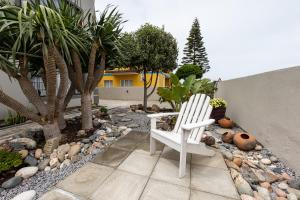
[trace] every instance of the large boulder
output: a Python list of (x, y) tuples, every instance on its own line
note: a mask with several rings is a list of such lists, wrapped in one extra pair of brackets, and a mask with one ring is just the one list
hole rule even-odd
[(79, 144), (75, 144), (74, 146), (73, 144), (68, 152), (68, 157), (70, 158), (75, 155), (79, 153), (81, 149), (81, 145)]
[(29, 138), (17, 138), (15, 139), (14, 139), (10, 141), (10, 145), (13, 147), (17, 147), (16, 146), (19, 148), (20, 146), (24, 146), (27, 149), (35, 149), (37, 144), (35, 143), (37, 142)]
[(60, 145), (57, 149), (57, 157), (61, 163), (62, 161), (63, 163), (64, 158), (65, 160), (65, 156), (70, 150), (71, 146), (68, 144), (63, 144), (65, 145)]

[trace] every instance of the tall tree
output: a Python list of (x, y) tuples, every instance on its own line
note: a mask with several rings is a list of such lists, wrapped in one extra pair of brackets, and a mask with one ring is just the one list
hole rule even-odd
[(209, 71), (210, 67), (209, 62), (204, 44), (202, 35), (201, 34), (199, 21), (196, 17), (192, 25), (186, 45), (183, 51), (184, 52), (184, 56), (182, 59), (182, 63), (185, 64), (190, 64), (197, 65), (203, 68), (205, 72)]
[[(150, 24), (145, 24), (139, 28), (136, 32), (124, 34), (121, 40), (121, 47), (120, 47), (124, 60), (124, 64), (129, 67), (138, 72), (143, 74), (144, 95), (143, 104), (145, 112), (147, 108), (147, 101), (149, 97), (153, 94), (157, 86), (158, 78), (158, 74), (161, 72), (169, 72), (177, 67), (177, 60), (178, 52), (176, 39), (169, 33), (162, 28), (157, 27)], [(150, 74), (147, 80), (147, 74), (150, 73)]]

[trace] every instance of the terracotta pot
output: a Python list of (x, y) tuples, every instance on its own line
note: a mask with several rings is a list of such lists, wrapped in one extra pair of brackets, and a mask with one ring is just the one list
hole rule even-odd
[(233, 121), (228, 118), (223, 118), (219, 120), (218, 119), (218, 124), (223, 128), (232, 128), (234, 124)]
[(233, 142), (234, 134), (233, 132), (225, 132), (222, 136), (222, 140), (224, 143), (228, 143), (231, 144)]
[(210, 118), (213, 119), (215, 119), (217, 121), (225, 117), (226, 109), (227, 108), (213, 108)]
[(252, 135), (248, 133), (239, 132), (234, 135), (233, 141), (234, 143), (240, 150), (249, 151), (254, 149), (257, 143), (256, 138)]

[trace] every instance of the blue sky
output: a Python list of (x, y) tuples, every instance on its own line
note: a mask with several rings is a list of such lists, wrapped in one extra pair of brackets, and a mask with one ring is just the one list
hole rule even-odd
[(182, 52), (192, 23), (194, 18), (197, 16), (200, 22), (201, 30), (210, 62), (211, 70), (205, 76), (212, 79), (222, 78), (224, 80), (255, 74), (278, 69), (300, 65), (300, 1), (296, 0), (150, 0), (96, 0), (96, 10), (101, 10), (108, 4), (112, 4), (118, 6), (120, 11), (128, 21), (124, 26), (124, 31), (134, 31), (141, 25), (147, 22), (159, 26), (164, 25), (165, 29), (173, 34), (177, 40), (179, 48), (179, 64), (182, 57)]

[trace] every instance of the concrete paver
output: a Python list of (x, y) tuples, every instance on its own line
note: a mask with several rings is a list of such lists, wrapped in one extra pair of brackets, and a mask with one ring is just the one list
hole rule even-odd
[(151, 176), (150, 175), (158, 159), (158, 155), (152, 156), (141, 153), (135, 152), (133, 152), (118, 168), (119, 169), (136, 174), (147, 176)]
[(86, 198), (95, 191), (108, 176), (113, 172), (113, 168), (111, 168), (104, 166), (99, 165), (92, 163), (88, 163), (83, 167), (76, 171), (76, 172), (69, 176), (65, 179), (57, 184), (57, 187), (64, 190), (80, 196), (82, 197), (86, 197)]
[(172, 184), (152, 179), (150, 179), (141, 197), (141, 200), (188, 200), (189, 198), (190, 192), (189, 188), (184, 187), (177, 185)]
[(182, 185), (180, 186), (189, 187), (190, 185), (190, 166), (191, 165), (187, 164), (186, 169), (186, 173), (185, 177), (181, 178), (179, 178), (179, 162), (174, 160), (170, 160), (162, 158), (160, 158), (151, 176), (151, 178), (167, 182), (173, 184)]
[(196, 165), (192, 165), (191, 168), (191, 188), (219, 195), (222, 195), (231, 198), (239, 198), (239, 196), (236, 189), (228, 170), (225, 170), (217, 168), (204, 166)]
[(116, 170), (98, 189), (98, 190), (91, 195), (90, 199), (93, 200), (138, 200), (145, 186), (147, 181), (147, 177), (134, 174), (126, 172), (120, 170)]

